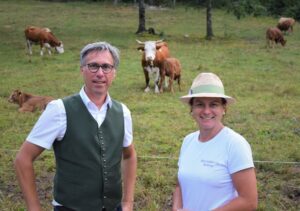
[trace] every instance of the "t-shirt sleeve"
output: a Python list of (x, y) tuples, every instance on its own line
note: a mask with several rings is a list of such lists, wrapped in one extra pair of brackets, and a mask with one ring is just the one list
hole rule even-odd
[(252, 152), (251, 148), (249, 144), (243, 137), (239, 136), (240, 137), (235, 137), (229, 149), (229, 157), (228, 161), (229, 173), (232, 174), (241, 170), (249, 168), (254, 167)]

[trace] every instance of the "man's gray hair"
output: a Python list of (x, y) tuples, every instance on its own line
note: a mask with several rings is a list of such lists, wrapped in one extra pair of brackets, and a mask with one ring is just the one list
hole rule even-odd
[(97, 42), (88, 44), (81, 50), (80, 55), (80, 64), (81, 66), (85, 65), (84, 62), (86, 55), (92, 51), (99, 51), (108, 50), (111, 54), (113, 58), (113, 61), (115, 69), (117, 69), (119, 65), (120, 59), (119, 52), (118, 48), (117, 48), (106, 42)]

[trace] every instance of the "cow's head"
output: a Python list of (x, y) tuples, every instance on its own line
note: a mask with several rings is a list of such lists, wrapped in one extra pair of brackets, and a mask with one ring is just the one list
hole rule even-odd
[(144, 51), (145, 58), (144, 59), (152, 65), (156, 55), (156, 51), (158, 50), (164, 45), (163, 40), (154, 41), (150, 41), (142, 42), (138, 40), (136, 40), (140, 46), (136, 49)]
[(286, 40), (282, 38), (280, 41), (281, 45), (284, 46), (285, 46), (286, 42)]
[(20, 98), (22, 94), (22, 93), (21, 91), (17, 89), (18, 90), (14, 90), (11, 94), (8, 99), (8, 102), (12, 103), (16, 103), (18, 104), (20, 100)]
[(63, 53), (64, 53), (64, 49), (63, 44), (61, 41), (58, 47), (57, 45), (55, 48), (56, 52), (60, 54)]

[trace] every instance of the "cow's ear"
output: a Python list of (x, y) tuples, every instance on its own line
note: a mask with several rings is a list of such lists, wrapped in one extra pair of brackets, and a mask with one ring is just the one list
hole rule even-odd
[(137, 50), (142, 51), (144, 51), (144, 47), (141, 47), (141, 46), (137, 48)]

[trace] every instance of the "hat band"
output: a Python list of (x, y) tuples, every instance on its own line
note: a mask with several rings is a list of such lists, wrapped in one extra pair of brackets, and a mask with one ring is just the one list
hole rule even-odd
[(224, 95), (224, 88), (219, 86), (209, 85), (200, 85), (202, 86), (198, 86), (191, 89), (191, 94), (207, 93), (211, 93), (222, 94)]

